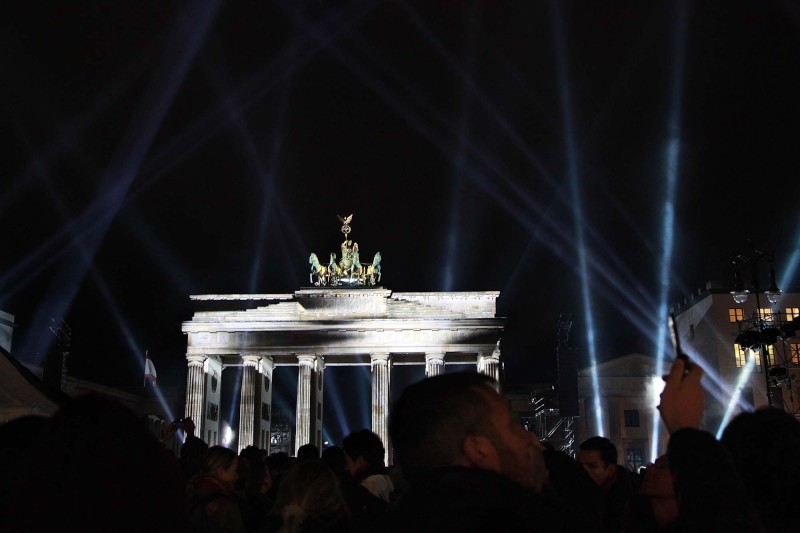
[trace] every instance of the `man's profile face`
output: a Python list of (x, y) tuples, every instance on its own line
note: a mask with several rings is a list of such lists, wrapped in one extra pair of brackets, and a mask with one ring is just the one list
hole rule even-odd
[(578, 457), (578, 461), (597, 485), (601, 487), (607, 487), (613, 480), (613, 476), (616, 470), (616, 465), (606, 465), (601, 456), (601, 452), (596, 450), (580, 450)]
[(522, 486), (540, 491), (547, 476), (547, 472), (538, 439), (535, 434), (526, 430), (517, 418), (513, 416), (507, 401), (492, 389), (488, 387), (484, 387), (480, 389), (490, 408), (490, 422), (493, 435), (487, 435), (495, 446), (498, 454), (498, 460), (497, 471)]

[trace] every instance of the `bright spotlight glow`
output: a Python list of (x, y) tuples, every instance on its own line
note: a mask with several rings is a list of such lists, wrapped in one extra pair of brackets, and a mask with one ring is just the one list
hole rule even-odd
[[(196, 54), (200, 49), (219, 8), (220, 1), (214, 5), (190, 5), (175, 18), (172, 38), (165, 46), (161, 60), (154, 71), (132, 116), (131, 122), (124, 131), (110, 163), (103, 175), (100, 188), (91, 205), (78, 217), (64, 225), (63, 233), (69, 232), (78, 236), (64, 243), (58, 235), (49, 241), (59, 250), (73, 252), (77, 246), (79, 255), (68, 257), (55, 274), (46, 296), (49, 306), (41, 306), (30, 322), (31, 331), (43, 331), (50, 317), (66, 316), (85, 277), (114, 219), (124, 204), (130, 188), (139, 171), (166, 114)], [(39, 363), (45, 357), (50, 341), (46, 335), (28, 337), (20, 350), (24, 360)]]
[(655, 429), (656, 425), (660, 424), (660, 415), (657, 407), (660, 403), (660, 396), (663, 391), (665, 384), (663, 377), (658, 373), (649, 379), (645, 384), (645, 393), (644, 397), (646, 402), (646, 406), (654, 412), (654, 421), (653, 419), (654, 428), (652, 436), (653, 440), (649, 462), (653, 462), (658, 455), (658, 433)]
[(164, 397), (160, 389), (155, 385), (152, 389), (162, 409), (166, 416), (168, 421), (175, 420), (175, 417), (168, 403)]
[(645, 394), (646, 404), (648, 408), (655, 410), (660, 402), (660, 396), (665, 386), (665, 382), (662, 376), (656, 375), (651, 377), (645, 384)]
[(236, 376), (233, 381), (233, 385), (231, 388), (231, 395), (230, 408), (228, 418), (228, 420), (233, 421), (235, 420), (236, 413), (240, 407), (240, 394), (243, 376), (243, 367), (237, 365), (236, 370)]
[[(666, 171), (666, 184), (662, 249), (661, 276), (661, 292), (659, 302), (657, 343), (656, 350), (656, 374), (661, 375), (664, 371), (663, 367), (666, 335), (667, 313), (669, 293), (671, 261), (673, 249), (674, 213), (679, 164), (682, 98), (682, 87), (685, 52), (686, 1), (677, 3), (675, 31), (675, 47), (671, 93), (671, 105), (668, 129), (669, 140), (667, 148)], [(660, 430), (659, 415), (657, 409), (654, 413), (651, 447), (651, 457), (656, 457)]]
[(747, 352), (747, 361), (745, 365), (742, 369), (735, 389), (728, 404), (724, 415), (716, 434), (716, 438), (720, 439), (723, 432), (733, 415), (734, 411), (739, 404), (741, 393), (755, 367), (756, 359), (756, 353), (748, 347)]
[(228, 423), (223, 422), (224, 426), (222, 437), (222, 442), (225, 447), (230, 447), (235, 439), (236, 434)]

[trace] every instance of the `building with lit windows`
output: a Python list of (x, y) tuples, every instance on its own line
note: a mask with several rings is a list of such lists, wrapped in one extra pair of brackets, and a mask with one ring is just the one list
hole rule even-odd
[[(722, 422), (729, 404), (733, 404), (732, 414), (769, 405), (786, 411), (796, 416), (800, 415), (800, 389), (797, 377), (800, 372), (800, 337), (797, 333), (800, 318), (800, 291), (788, 291), (779, 295), (773, 305), (765, 295), (750, 294), (746, 300), (736, 303), (729, 288), (718, 282), (708, 282), (705, 288), (690, 296), (674, 309), (680, 335), (684, 349), (689, 356), (699, 360), (706, 371), (705, 383), (707, 391), (705, 429), (715, 432)], [(748, 358), (753, 358), (753, 365), (748, 366)]]
[[(598, 435), (604, 436), (613, 442), (618, 452), (618, 463), (634, 471), (656, 458), (650, 457), (651, 444), (654, 433), (655, 410), (662, 384), (661, 377), (655, 377), (655, 358), (634, 353), (599, 364), (595, 367), (581, 369), (578, 373), (578, 398), (580, 415), (575, 421), (575, 448), (590, 437)], [(595, 399), (592, 377), (594, 371), (597, 375), (599, 398)], [(659, 449), (665, 449), (666, 434), (659, 432)], [(600, 408), (603, 417), (597, 417), (596, 406)], [(597, 428), (598, 420), (602, 420), (603, 428)]]
[[(729, 410), (729, 418), (742, 411), (771, 405), (800, 418), (800, 338), (797, 332), (800, 327), (800, 290), (788, 291), (779, 295), (774, 305), (763, 295), (750, 294), (746, 300), (738, 303), (733, 299), (730, 288), (718, 282), (708, 282), (706, 287), (691, 295), (673, 309), (683, 350), (705, 369), (704, 386), (707, 392), (702, 428), (716, 435)], [(578, 371), (579, 416), (574, 423), (576, 446), (591, 436), (604, 435), (617, 446), (619, 463), (633, 469), (655, 458), (649, 457), (654, 429), (655, 411), (663, 384), (662, 377), (657, 375), (655, 358), (639, 354), (631, 354)], [(659, 431), (656, 449), (663, 451), (666, 447), (666, 431)], [(600, 397), (595, 400), (592, 373), (596, 372)], [(671, 363), (668, 359), (664, 368), (665, 373)], [(598, 405), (602, 416), (596, 415)], [(598, 420), (604, 427), (597, 427)]]

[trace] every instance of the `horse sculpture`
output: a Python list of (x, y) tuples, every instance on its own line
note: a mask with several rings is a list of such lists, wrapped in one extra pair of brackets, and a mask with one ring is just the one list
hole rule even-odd
[(309, 278), (312, 285), (336, 287), (341, 286), (373, 286), (381, 280), (381, 257), (380, 252), (375, 253), (372, 263), (360, 263), (360, 255), (356, 244), (348, 251), (347, 261), (343, 260), (337, 263), (335, 253), (330, 254), (329, 263), (325, 265), (321, 264), (314, 252), (309, 255), (310, 272)]
[(369, 285), (374, 285), (380, 281), (381, 277), (381, 268), (380, 264), (381, 260), (381, 256), (380, 252), (376, 252), (372, 262), (367, 268), (365, 277), (366, 281)]
[(310, 280), (311, 283), (316, 286), (325, 286), (328, 282), (328, 268), (325, 266), (320, 264), (318, 259), (315, 253), (311, 253), (309, 259), (309, 264), (311, 265)]
[(338, 285), (339, 278), (341, 275), (341, 270), (337, 264), (336, 259), (336, 253), (331, 253), (327, 269), (328, 279), (328, 283), (330, 286), (334, 286)]
[(360, 257), (359, 252), (356, 248), (352, 256), (352, 264), (349, 270), (349, 275), (351, 282), (355, 279), (356, 280), (361, 280), (363, 284), (363, 280), (361, 278), (364, 270), (360, 261)]

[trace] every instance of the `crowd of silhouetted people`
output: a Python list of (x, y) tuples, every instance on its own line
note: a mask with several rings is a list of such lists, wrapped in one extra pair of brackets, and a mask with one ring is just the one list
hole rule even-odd
[(159, 442), (131, 412), (113, 400), (93, 395), (73, 399), (51, 418), (26, 416), (0, 426), (0, 531), (130, 531), (288, 533), (596, 531), (600, 532), (715, 531), (779, 532), (800, 530), (797, 500), (800, 486), (800, 424), (792, 415), (771, 408), (737, 415), (719, 440), (699, 429), (704, 404), (699, 366), (686, 373), (678, 360), (667, 378), (659, 409), (670, 436), (666, 453), (638, 473), (618, 464), (617, 451), (611, 441), (598, 435), (581, 443), (575, 459), (523, 428), (490, 378), (478, 373), (447, 374), (429, 378), (407, 388), (392, 408), (389, 425), (394, 464), (385, 466), (386, 448), (377, 435), (366, 429), (349, 434), (340, 446), (320, 450), (309, 444), (300, 447), (295, 457), (248, 446), (239, 453), (221, 446), (210, 446), (193, 435), (192, 420), (184, 421), (186, 436), (178, 457), (162, 443), (176, 437), (173, 424)]

